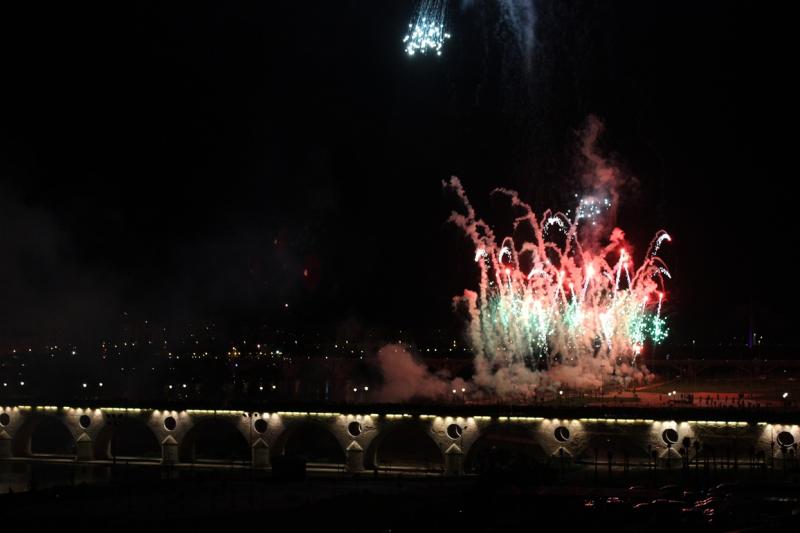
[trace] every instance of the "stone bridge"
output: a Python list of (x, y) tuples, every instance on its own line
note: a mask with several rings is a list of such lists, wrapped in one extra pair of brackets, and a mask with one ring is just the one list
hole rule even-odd
[[(0, 459), (64, 456), (79, 461), (141, 460), (168, 465), (204, 463), (200, 451), (209, 445), (239, 450), (239, 463), (266, 470), (281, 456), (301, 453), (307, 445), (325, 441), (330, 451), (327, 461), (353, 473), (387, 467), (386, 450), (392, 448), (418, 467), (450, 475), (476, 471), (485, 455), (499, 448), (510, 447), (521, 450), (536, 461), (668, 466), (673, 462), (706, 460), (709, 456), (742, 462), (795, 460), (800, 429), (797, 424), (749, 420), (686, 420), (680, 419), (662, 420), (646, 418), (560, 418), (495, 414), (468, 415), (466, 405), (459, 414), (406, 413), (401, 411), (358, 412), (262, 411), (192, 409), (166, 410), (127, 407), (0, 406)], [(69, 444), (58, 452), (47, 451), (51, 440)], [(126, 439), (143, 443), (140, 451), (126, 445)], [(208, 462), (224, 463), (228, 459), (217, 457)]]

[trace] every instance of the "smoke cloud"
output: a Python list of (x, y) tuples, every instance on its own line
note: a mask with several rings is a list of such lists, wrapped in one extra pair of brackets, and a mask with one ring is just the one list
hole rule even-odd
[(604, 124), (594, 115), (590, 115), (581, 133), (580, 152), (583, 159), (583, 168), (581, 178), (584, 205), (602, 206), (603, 216), (595, 217), (591, 223), (582, 227), (582, 236), (585, 243), (590, 246), (595, 246), (611, 231), (615, 232), (622, 231), (615, 227), (617, 220), (617, 211), (623, 191), (632, 191), (637, 189), (638, 183), (635, 177), (624, 174), (615, 163), (599, 151), (598, 142), (605, 128)]
[(467, 384), (459, 378), (452, 380), (446, 375), (432, 374), (423, 362), (414, 357), (404, 346), (397, 344), (389, 344), (382, 347), (378, 352), (377, 357), (383, 376), (384, 385), (379, 392), (379, 401), (390, 402), (403, 402), (416, 398), (440, 399), (446, 397), (453, 388), (459, 390)]

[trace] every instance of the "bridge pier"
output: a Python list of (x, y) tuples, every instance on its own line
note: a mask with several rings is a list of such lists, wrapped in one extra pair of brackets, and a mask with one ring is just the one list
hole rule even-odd
[(12, 439), (8, 432), (4, 430), (0, 430), (0, 459), (4, 458), (8, 458), (12, 457)]
[(364, 471), (364, 450), (354, 439), (347, 447), (345, 451), (346, 459), (346, 468), (349, 473), (358, 473)]
[(178, 463), (179, 459), (178, 448), (178, 442), (170, 435), (169, 435), (163, 439), (161, 443), (162, 451), (162, 464), (169, 465)]
[(76, 460), (80, 462), (85, 461), (91, 461), (94, 459), (93, 446), (92, 440), (87, 433), (83, 432), (78, 437), (75, 444), (76, 456)]
[(262, 438), (258, 438), (251, 446), (251, 460), (252, 468), (257, 469), (265, 469), (270, 467), (270, 457), (269, 459), (270, 450), (268, 445)]
[(461, 449), (457, 444), (453, 443), (445, 452), (445, 475), (452, 476), (458, 476), (463, 475), (463, 453)]
[(679, 451), (672, 447), (667, 448), (662, 450), (659, 456), (659, 466), (664, 467), (669, 470), (673, 469), (680, 468), (684, 460), (683, 456), (679, 452)]

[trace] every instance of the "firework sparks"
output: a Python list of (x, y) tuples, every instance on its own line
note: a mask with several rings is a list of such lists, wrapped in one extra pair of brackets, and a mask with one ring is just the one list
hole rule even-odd
[[(481, 271), (478, 291), (467, 290), (455, 302), (468, 310), (468, 337), (476, 356), (477, 382), (488, 386), (493, 377), (503, 375), (492, 383), (496, 389), (499, 382), (540, 386), (569, 375), (575, 388), (596, 386), (606, 381), (628, 382), (632, 379), (641, 379), (646, 371), (637, 359), (647, 344), (662, 342), (668, 333), (662, 310), (664, 299), (664, 278), (671, 278), (658, 253), (659, 247), (672, 238), (661, 230), (650, 244), (641, 265), (636, 268), (621, 231), (615, 229), (605, 246), (581, 241), (582, 225), (590, 225), (610, 207), (607, 199), (581, 199), (572, 219), (565, 214), (547, 211), (540, 217), (511, 190), (495, 191), (509, 197), (513, 208), (523, 213), (516, 218), (515, 235), (523, 232), (529, 237), (519, 246), (511, 236), (498, 241), (489, 225), (477, 218), (457, 178), (452, 178), (447, 186), (455, 190), (464, 205), (466, 214), (454, 213), (451, 218), (472, 240), (476, 250), (475, 259)], [(548, 236), (547, 227), (558, 227), (564, 231)]]
[(450, 38), (450, 34), (445, 31), (446, 0), (420, 0), (408, 26), (408, 32), (403, 39), (406, 53), (410, 56), (432, 53), (441, 56), (445, 41)]

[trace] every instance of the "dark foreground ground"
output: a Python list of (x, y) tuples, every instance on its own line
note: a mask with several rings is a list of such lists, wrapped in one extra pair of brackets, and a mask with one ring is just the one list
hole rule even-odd
[(157, 467), (119, 469), (103, 481), (76, 484), (72, 476), (65, 484), (0, 495), (0, 516), (3, 526), (60, 526), (118, 528), (169, 526), (188, 528), (225, 527), (253, 527), (291, 531), (409, 532), (432, 531), (467, 532), (533, 531), (548, 527), (555, 531), (589, 530), (594, 531), (722, 531), (741, 530), (764, 531), (800, 531), (800, 489), (796, 471), (739, 468), (715, 471), (595, 471), (592, 466), (574, 467), (566, 480), (561, 479), (562, 472), (520, 468), (460, 478), (392, 474), (351, 476), (341, 473), (310, 473), (303, 479), (281, 480), (266, 472), (255, 472), (245, 469), (199, 469), (176, 476)]

